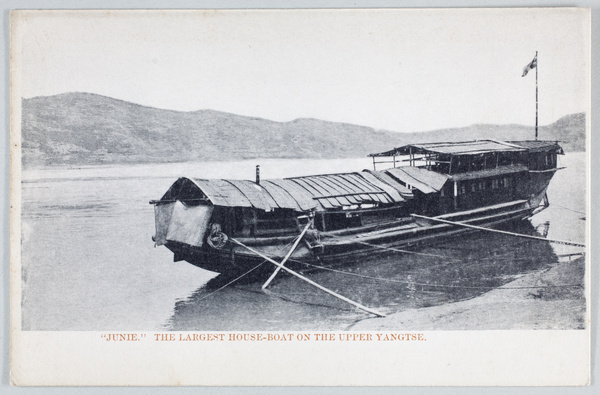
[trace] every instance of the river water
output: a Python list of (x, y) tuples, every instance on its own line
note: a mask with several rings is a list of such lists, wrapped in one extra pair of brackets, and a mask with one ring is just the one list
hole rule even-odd
[[(179, 175), (206, 178), (254, 178), (255, 164), (261, 164), (261, 178), (283, 177), (359, 170), (372, 167), (369, 158), (331, 160), (260, 160), (229, 162), (104, 166), (27, 170), (22, 174), (22, 326), (25, 330), (342, 330), (370, 315), (333, 298), (290, 276), (280, 276), (272, 283), (269, 294), (261, 293), (259, 284), (235, 284), (221, 290), (210, 281), (214, 274), (184, 262), (173, 262), (172, 253), (163, 247), (154, 247), (151, 237), (154, 232), (153, 208), (148, 201), (160, 198)], [(339, 269), (352, 274), (316, 270), (307, 274), (311, 279), (360, 303), (387, 313), (471, 298), (527, 273), (546, 268), (566, 254), (580, 252), (580, 248), (563, 246), (490, 233), (472, 233), (417, 250), (412, 254), (393, 253), (377, 256)], [(566, 168), (557, 173), (549, 188), (550, 208), (519, 225), (511, 227), (512, 231), (577, 242), (585, 242), (585, 154), (571, 153), (559, 159)]]

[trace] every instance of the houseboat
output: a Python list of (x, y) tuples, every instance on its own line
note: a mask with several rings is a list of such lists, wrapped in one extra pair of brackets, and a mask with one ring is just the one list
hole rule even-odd
[[(475, 229), (528, 218), (549, 206), (546, 190), (557, 169), (557, 155), (565, 153), (557, 142), (477, 140), (464, 142), (409, 144), (384, 152), (372, 154), (373, 168), (356, 172), (261, 180), (258, 170), (256, 180), (178, 178), (159, 200), (154, 200), (156, 232), (153, 238), (155, 245), (165, 246), (173, 252), (175, 261), (183, 260), (202, 268), (229, 276), (235, 276), (248, 271), (267, 257), (276, 262), (287, 262), (285, 266), (301, 268), (303, 263), (319, 266), (345, 263), (364, 255), (407, 248)], [(274, 266), (264, 265), (265, 273), (273, 273)]]

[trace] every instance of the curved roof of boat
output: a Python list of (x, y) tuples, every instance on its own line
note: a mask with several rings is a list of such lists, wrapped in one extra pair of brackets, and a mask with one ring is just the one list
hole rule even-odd
[[(278, 179), (265, 179), (258, 184), (248, 180), (179, 178), (160, 200), (181, 200), (208, 199), (213, 205), (229, 207), (247, 207), (270, 211), (279, 208), (305, 212), (312, 210), (340, 209), (344, 207), (365, 204), (392, 204), (402, 202), (413, 197), (412, 191), (393, 177), (386, 176), (384, 172), (375, 172), (366, 170), (361, 172), (319, 175)], [(197, 195), (197, 190), (201, 191), (203, 195)]]
[(391, 150), (379, 153), (370, 154), (369, 156), (374, 157), (400, 155), (418, 154), (429, 153), (457, 155), (475, 155), (496, 152), (520, 152), (548, 150), (557, 150), (558, 153), (563, 153), (561, 148), (556, 141), (528, 140), (530, 141), (510, 141), (510, 142), (488, 139), (460, 142), (443, 142), (414, 144), (410, 144), (395, 148)]

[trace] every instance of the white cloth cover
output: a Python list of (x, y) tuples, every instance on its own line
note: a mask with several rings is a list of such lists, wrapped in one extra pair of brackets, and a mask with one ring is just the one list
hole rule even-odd
[(177, 200), (174, 204), (165, 238), (169, 241), (177, 241), (191, 246), (202, 247), (204, 236), (208, 230), (208, 226), (213, 210), (213, 206), (207, 206), (203, 205), (195, 206), (186, 206)]
[(176, 203), (169, 203), (167, 204), (158, 204), (154, 206), (155, 216), (155, 231), (156, 231), (154, 239), (157, 246), (166, 244), (166, 238), (174, 207)]

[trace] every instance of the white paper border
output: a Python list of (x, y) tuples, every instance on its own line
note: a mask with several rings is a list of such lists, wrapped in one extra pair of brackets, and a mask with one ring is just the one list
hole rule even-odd
[[(67, 342), (76, 346), (78, 345), (80, 346), (82, 345), (77, 343), (80, 341), (78, 338), (82, 336), (84, 337), (84, 338), (88, 336), (92, 336), (93, 333), (87, 333), (83, 334), (79, 333), (70, 333), (66, 336), (74, 342), (71, 343), (70, 340), (66, 340), (68, 341)], [(49, 340), (42, 335), (49, 334), (46, 332), (47, 333), (41, 332), (37, 332), (31, 339), (27, 339), (28, 341), (32, 341), (33, 343), (31, 344), (35, 344), (36, 341), (47, 341)], [(84, 343), (90, 341), (93, 343), (93, 340), (87, 339), (83, 339)], [(42, 336), (39, 340), (34, 338), (38, 335)], [(440, 332), (436, 332), (434, 337), (439, 338), (438, 334)], [(57, 344), (61, 346), (65, 344), (62, 344), (60, 340), (59, 342), (58, 340)], [(12, 249), (11, 254), (11, 259), (14, 253), (14, 249)], [(58, 347), (54, 348), (55, 351), (63, 347)], [(62, 334), (58, 336), (56, 336), (57, 340), (62, 336)], [(588, 155), (590, 155), (591, 151), (591, 150), (588, 149)], [(456, 344), (463, 344), (458, 340)], [(588, 125), (590, 122), (590, 117), (588, 117)], [(590, 221), (588, 221), (588, 226), (591, 226)], [(588, 298), (588, 306), (590, 302), (590, 298)], [(575, 331), (579, 333), (584, 332), (585, 331)], [(43, 357), (43, 353), (41, 353), (39, 357)], [(563, 343), (563, 346), (567, 346), (568, 344)], [(563, 333), (566, 333), (570, 331), (568, 331), (563, 331)], [(509, 334), (514, 335), (514, 331)], [(18, 309), (13, 309), (13, 312), (19, 309), (17, 308)], [(591, 190), (587, 190), (590, 192), (587, 192), (591, 194)], [(536, 331), (535, 333), (540, 333), (540, 331)], [(510, 336), (513, 337), (516, 342), (515, 336)], [(588, 260), (590, 254), (588, 252)], [(51, 337), (55, 337), (53, 333)], [(560, 377), (560, 373), (559, 373), (557, 377)], [(500, 335), (499, 338), (502, 338), (502, 335)], [(468, 346), (464, 343), (463, 346)], [(67, 350), (71, 347), (66, 347)], [(156, 357), (153, 358), (160, 358), (160, 356)], [(590, 129), (588, 127), (588, 134)], [(476, 342), (472, 344), (479, 344)], [(16, 113), (12, 114), (16, 116)], [(41, 361), (44, 358), (40, 358)], [(305, 385), (310, 383), (305, 383), (307, 384), (302, 384)], [(518, 340), (519, 336), (517, 336)], [(456, 385), (458, 384), (454, 384), (452, 385)], [(580, 343), (575, 342), (578, 344)], [(590, 200), (587, 201), (590, 202)], [(590, 311), (589, 308), (588, 311)], [(18, 119), (21, 117), (17, 118)], [(589, 162), (588, 165), (589, 167)], [(589, 236), (588, 239), (589, 241)], [(60, 355), (62, 354), (57, 354)]]

